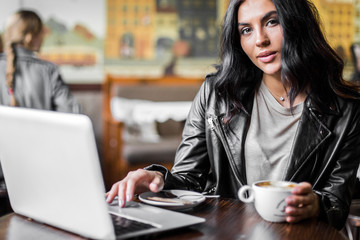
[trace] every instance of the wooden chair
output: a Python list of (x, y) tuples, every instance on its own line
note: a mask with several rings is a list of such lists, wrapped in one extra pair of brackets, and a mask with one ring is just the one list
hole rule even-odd
[(175, 122), (170, 120), (163, 124), (157, 124), (157, 129), (161, 134), (161, 138), (159, 142), (127, 142), (123, 137), (124, 132), (128, 126), (122, 121), (116, 120), (113, 115), (111, 107), (111, 101), (115, 96), (127, 99), (152, 101), (156, 102), (163, 101), (169, 102), (176, 101), (192, 101), (200, 87), (204, 79), (196, 78), (188, 78), (170, 77), (145, 79), (141, 78), (124, 78), (119, 76), (107, 75), (102, 89), (103, 93), (103, 170), (106, 187), (109, 188), (112, 184), (126, 176), (128, 171), (144, 167), (154, 163), (162, 164), (170, 169), (174, 159), (176, 148), (180, 142), (183, 122)]

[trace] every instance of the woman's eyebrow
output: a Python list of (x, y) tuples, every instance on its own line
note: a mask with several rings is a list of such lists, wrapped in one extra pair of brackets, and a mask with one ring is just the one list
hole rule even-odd
[(275, 11), (271, 11), (264, 15), (261, 20), (264, 21), (266, 19), (270, 18), (273, 14), (277, 14), (278, 13), (274, 10)]
[[(265, 14), (261, 19), (262, 22), (271, 17), (271, 15), (276, 14), (278, 13), (274, 10), (275, 11), (271, 11)], [(249, 25), (248, 23), (244, 22), (239, 22), (238, 25), (239, 26)]]

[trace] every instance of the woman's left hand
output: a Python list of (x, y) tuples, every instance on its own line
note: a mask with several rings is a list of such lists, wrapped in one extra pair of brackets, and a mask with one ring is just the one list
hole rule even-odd
[(290, 223), (294, 223), (306, 219), (316, 217), (319, 215), (320, 208), (319, 207), (319, 199), (317, 195), (313, 192), (311, 184), (306, 182), (302, 182), (297, 185), (292, 191), (292, 195), (286, 198), (287, 207), (285, 209), (285, 213), (287, 214), (286, 221)]

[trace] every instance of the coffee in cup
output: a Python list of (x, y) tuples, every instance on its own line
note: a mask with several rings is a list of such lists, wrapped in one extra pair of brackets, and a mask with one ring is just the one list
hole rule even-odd
[(286, 203), (285, 201), (286, 197), (290, 196), (292, 190), (297, 184), (293, 182), (283, 181), (274, 181), (267, 180), (263, 181), (259, 181), (252, 184), (251, 186), (247, 185), (244, 186), (239, 189), (238, 194), (240, 200), (246, 203), (254, 202), (255, 208), (256, 210), (263, 219), (272, 222), (281, 222), (285, 221), (286, 215), (285, 213)]

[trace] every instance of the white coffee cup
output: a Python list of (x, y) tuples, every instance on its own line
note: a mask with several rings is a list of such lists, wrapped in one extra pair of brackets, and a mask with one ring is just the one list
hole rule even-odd
[(281, 222), (285, 221), (286, 216), (285, 211), (286, 204), (285, 199), (291, 195), (292, 190), (297, 184), (293, 182), (283, 181), (275, 181), (265, 180), (253, 183), (251, 186), (247, 185), (243, 186), (239, 189), (238, 194), (240, 200), (246, 203), (254, 202), (255, 208), (256, 210), (263, 219), (272, 222)]

